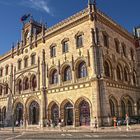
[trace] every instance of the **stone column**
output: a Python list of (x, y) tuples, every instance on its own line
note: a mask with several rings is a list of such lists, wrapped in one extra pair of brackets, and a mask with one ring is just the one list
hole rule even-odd
[(37, 72), (38, 76), (38, 85), (37, 83), (38, 86), (38, 90), (40, 90), (40, 57), (38, 57), (38, 74)]
[(47, 94), (46, 96), (47, 93), (46, 88), (47, 90), (46, 85), (46, 77), (47, 79), (46, 74), (46, 68), (45, 55), (45, 51), (43, 48), (42, 55), (42, 74), (41, 72), (42, 76), (42, 89), (40, 93), (41, 93), (41, 105), (40, 109), (41, 107), (40, 112), (40, 126), (43, 127), (44, 125), (44, 119), (46, 119), (47, 113), (46, 115), (47, 101)]
[(75, 118), (76, 116), (75, 112), (75, 108), (73, 108), (73, 127), (77, 126), (76, 125)]

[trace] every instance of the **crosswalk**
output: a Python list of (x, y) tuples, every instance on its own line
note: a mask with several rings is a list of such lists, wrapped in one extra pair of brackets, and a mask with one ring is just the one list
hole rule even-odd
[[(99, 136), (100, 135), (88, 134), (83, 134), (83, 137), (91, 138), (92, 137), (98, 138)], [(62, 133), (61, 136), (65, 137), (69, 136), (67, 137), (74, 137), (74, 135), (70, 134), (68, 134)]]

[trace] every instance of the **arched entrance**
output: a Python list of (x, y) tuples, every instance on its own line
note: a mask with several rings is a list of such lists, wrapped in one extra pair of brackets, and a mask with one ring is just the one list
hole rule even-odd
[(69, 102), (65, 104), (64, 109), (64, 121), (66, 126), (69, 125), (73, 125), (73, 105)]
[(32, 101), (29, 107), (29, 124), (34, 125), (40, 124), (39, 123), (39, 105), (36, 101)]
[(90, 112), (89, 103), (84, 100), (79, 104), (79, 119), (81, 127), (83, 125), (90, 125)]
[(59, 120), (59, 108), (57, 104), (56, 103), (54, 104), (53, 105), (51, 109), (51, 119), (53, 123), (53, 124), (57, 125)]
[(2, 109), (2, 121), (4, 122), (6, 118), (6, 109), (5, 105)]
[(18, 122), (19, 125), (21, 120), (23, 121), (23, 104), (19, 102), (16, 106), (15, 111), (15, 121)]

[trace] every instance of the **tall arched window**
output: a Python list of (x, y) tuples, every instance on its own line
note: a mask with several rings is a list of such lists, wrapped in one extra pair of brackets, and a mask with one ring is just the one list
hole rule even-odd
[(0, 107), (0, 123), (2, 120), (2, 112)]
[(28, 77), (25, 77), (24, 80), (24, 90), (28, 90), (29, 88), (29, 81)]
[(78, 69), (78, 78), (82, 78), (87, 76), (87, 70), (86, 63), (83, 61), (79, 64)]
[(20, 94), (22, 90), (22, 80), (20, 78), (17, 82), (17, 90), (19, 93)]
[(130, 101), (128, 99), (128, 105), (127, 103), (128, 107), (127, 105), (128, 109), (128, 114), (129, 116), (133, 116), (132, 105)]
[(36, 89), (37, 85), (37, 80), (35, 75), (32, 75), (31, 78), (31, 87), (34, 91)]
[(8, 75), (9, 70), (9, 66), (8, 64), (5, 68), (5, 75)]
[(68, 81), (71, 80), (71, 70), (70, 66), (67, 66), (64, 70), (64, 81)]
[(113, 117), (116, 116), (115, 111), (115, 106), (114, 102), (110, 99), (109, 101), (110, 105), (111, 116)]
[(135, 86), (136, 83), (136, 73), (134, 71), (133, 76), (133, 82)]
[(109, 64), (106, 60), (104, 63), (104, 72), (106, 77), (110, 77), (111, 76)]
[(125, 66), (124, 71), (124, 79), (127, 83), (128, 79), (128, 70)]
[(140, 117), (140, 98), (137, 102), (137, 113)]
[(34, 65), (35, 63), (36, 58), (35, 60), (36, 57), (36, 54), (34, 52), (31, 56), (31, 65)]
[(6, 82), (5, 87), (5, 94), (8, 94), (8, 84)]
[(131, 59), (133, 62), (134, 58), (134, 51), (131, 47), (130, 52)]
[(27, 55), (24, 59), (24, 66), (25, 68), (28, 67), (28, 57)]
[(58, 74), (56, 69), (54, 70), (53, 71), (51, 77), (51, 84), (57, 84), (58, 82)]
[(121, 70), (120, 66), (117, 66), (116, 72), (117, 74), (117, 79), (120, 80), (121, 80)]
[(121, 105), (122, 117), (125, 117), (126, 111), (126, 106), (124, 101), (122, 99), (121, 101)]
[(0, 85), (0, 95), (2, 95), (3, 90), (3, 86)]
[(21, 70), (21, 64), (22, 60), (20, 58), (18, 61), (18, 70)]

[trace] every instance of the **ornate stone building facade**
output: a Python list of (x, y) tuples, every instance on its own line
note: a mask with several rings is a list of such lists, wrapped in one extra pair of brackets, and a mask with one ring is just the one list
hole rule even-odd
[(0, 57), (0, 109), (1, 115), (0, 119), (6, 122), (10, 120), (13, 111), (14, 115), (14, 120), (20, 122), (22, 119), (24, 126), (40, 126), (42, 127), (46, 120), (52, 120), (53, 123), (57, 124), (60, 119), (64, 121), (64, 125), (83, 126), (83, 125), (90, 126), (95, 118), (97, 116), (99, 125), (111, 125), (113, 116), (122, 117), (127, 113), (131, 116), (136, 116), (140, 115), (140, 91), (139, 82), (137, 76), (137, 56), (134, 37), (106, 15), (96, 8), (96, 5), (89, 3), (87, 8), (52, 27), (48, 28), (43, 25), (38, 23), (32, 19), (23, 26), (22, 35), (22, 41), (17, 43), (9, 52)]

